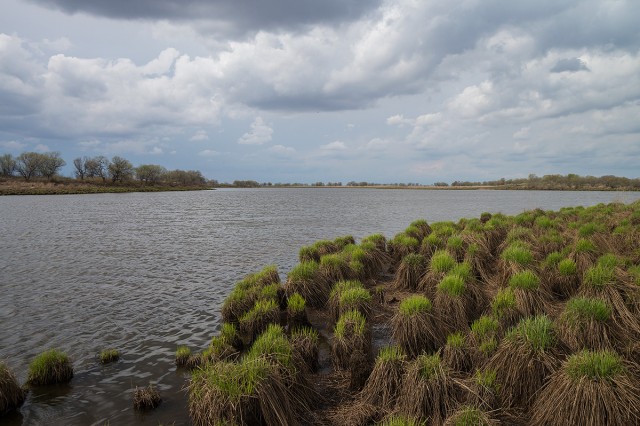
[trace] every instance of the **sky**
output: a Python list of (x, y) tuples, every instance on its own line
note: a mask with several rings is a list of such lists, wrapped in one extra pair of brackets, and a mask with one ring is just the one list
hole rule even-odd
[(68, 164), (63, 173), (72, 175), (72, 158), (98, 155), (127, 157), (134, 165), (158, 164), (170, 169), (194, 169), (224, 183), (243, 178), (265, 182), (365, 181), (378, 183), (476, 181), (553, 174), (640, 176), (640, 0), (625, 0), (145, 0), (0, 0), (0, 153), (59, 151)]

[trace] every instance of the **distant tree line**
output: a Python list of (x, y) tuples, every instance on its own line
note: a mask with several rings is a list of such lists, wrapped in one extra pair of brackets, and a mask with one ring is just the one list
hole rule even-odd
[(483, 186), (504, 187), (518, 189), (563, 190), (572, 189), (631, 189), (636, 190), (640, 189), (640, 178), (630, 178), (607, 175), (599, 177), (591, 176), (580, 176), (576, 174), (559, 175), (559, 174), (546, 175), (539, 177), (534, 174), (530, 174), (527, 178), (511, 179), (507, 179), (503, 178), (498, 180), (478, 182), (462, 181), (455, 181), (450, 185), (454, 187), (475, 186)]
[[(218, 181), (207, 181), (200, 171), (190, 170), (168, 170), (160, 165), (144, 164), (136, 167), (128, 160), (119, 156), (115, 156), (110, 159), (103, 156), (87, 157), (77, 157), (73, 161), (75, 179), (81, 181), (93, 181), (97, 180), (103, 183), (120, 184), (130, 183), (136, 180), (145, 185), (201, 186), (207, 184), (216, 185)], [(20, 176), (28, 181), (34, 178), (45, 178), (52, 181), (66, 164), (58, 152), (39, 153), (35, 152), (26, 152), (14, 157), (10, 154), (4, 154), (0, 156), (0, 175), (4, 177)]]

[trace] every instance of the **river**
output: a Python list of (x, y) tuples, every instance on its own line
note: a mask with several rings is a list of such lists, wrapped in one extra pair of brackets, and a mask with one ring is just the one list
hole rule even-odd
[[(513, 214), (538, 207), (555, 210), (565, 206), (592, 205), (616, 201), (628, 203), (640, 199), (640, 192), (583, 192), (436, 190), (314, 189), (235, 189), (189, 192), (0, 197), (0, 356), (24, 384), (29, 361), (37, 354), (53, 346), (67, 352), (73, 359), (75, 375), (70, 385), (32, 391), (19, 413), (1, 419), (3, 424), (18, 425), (189, 424), (186, 390), (188, 376), (173, 365), (176, 346), (183, 343), (195, 350), (203, 350), (220, 326), (220, 306), (236, 281), (268, 264), (277, 264), (282, 278), (296, 264), (298, 248), (318, 240), (350, 234), (358, 239), (376, 232), (391, 238), (419, 217), (431, 222), (479, 216), (483, 211)], [(143, 415), (135, 411), (131, 403), (134, 388), (151, 383), (157, 386), (164, 400), (158, 409)], [(101, 349), (115, 347), (123, 353), (120, 362), (102, 367), (95, 358)]]

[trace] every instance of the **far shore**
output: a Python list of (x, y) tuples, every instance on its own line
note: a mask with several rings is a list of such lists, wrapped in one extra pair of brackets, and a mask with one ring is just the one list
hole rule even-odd
[(69, 180), (59, 180), (51, 181), (33, 180), (27, 181), (20, 179), (8, 179), (4, 180), (0, 180), (0, 196), (5, 195), (55, 195), (78, 194), (117, 193), (142, 192), (194, 191), (203, 190), (209, 190), (216, 189), (208, 185), (194, 185), (190, 186), (180, 185), (153, 185), (143, 184), (139, 182), (121, 183), (116, 184), (97, 182)]
[(604, 185), (590, 186), (538, 185), (516, 184), (494, 185), (451, 185), (447, 186), (425, 185), (316, 185), (290, 184), (283, 184), (248, 186), (241, 186), (230, 184), (207, 185), (153, 184), (147, 184), (137, 181), (133, 181), (122, 183), (112, 183), (108, 181), (88, 180), (82, 181), (66, 178), (59, 178), (51, 181), (43, 180), (26, 180), (15, 178), (0, 179), (0, 195), (49, 195), (146, 192), (190, 191), (211, 190), (220, 188), (261, 189), (279, 189), (283, 188), (300, 189), (345, 189), (416, 190), (440, 191), (445, 190), (525, 190), (560, 191), (638, 191), (640, 188), (634, 187), (609, 187)]

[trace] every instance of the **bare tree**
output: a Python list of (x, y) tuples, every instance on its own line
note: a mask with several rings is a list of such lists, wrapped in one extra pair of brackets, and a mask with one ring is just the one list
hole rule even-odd
[(85, 157), (82, 158), (78, 157), (73, 160), (73, 164), (75, 169), (75, 175), (77, 179), (84, 180), (85, 176), (86, 176), (87, 172), (86, 164), (88, 159)]
[(26, 152), (20, 154), (16, 159), (16, 171), (27, 181), (31, 179), (32, 177), (37, 176), (40, 170), (40, 164), (42, 160), (42, 156), (40, 153), (32, 152)]
[(108, 171), (109, 161), (106, 157), (102, 156), (96, 156), (98, 157), (89, 158), (85, 160), (85, 165), (86, 177), (90, 178), (99, 177), (104, 181), (106, 180)]

